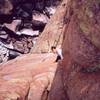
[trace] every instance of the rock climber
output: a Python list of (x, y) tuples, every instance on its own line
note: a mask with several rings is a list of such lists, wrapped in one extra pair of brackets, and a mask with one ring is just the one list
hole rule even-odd
[(63, 51), (59, 48), (54, 47), (56, 46), (52, 46), (51, 49), (52, 52), (57, 55), (57, 57), (55, 61), (56, 62), (57, 62), (62, 59), (63, 59), (62, 52)]

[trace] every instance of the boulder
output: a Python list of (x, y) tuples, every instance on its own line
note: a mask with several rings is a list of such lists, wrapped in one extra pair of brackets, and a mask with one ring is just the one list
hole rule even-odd
[(32, 18), (33, 25), (38, 26), (42, 26), (48, 23), (49, 18), (45, 15), (41, 13), (37, 12), (38, 13), (33, 13)]
[(38, 0), (34, 3), (36, 3), (35, 6), (35, 10), (42, 12), (45, 6), (45, 1), (43, 0)]
[(15, 20), (13, 20), (12, 23), (5, 23), (4, 26), (8, 28), (10, 30), (14, 32), (18, 31), (17, 30), (17, 27), (21, 24), (21, 20), (17, 19)]
[(45, 11), (46, 15), (50, 17), (52, 15), (56, 12), (56, 7), (50, 6), (52, 7), (45, 7), (44, 13)]
[(20, 41), (16, 41), (14, 44), (14, 49), (19, 51), (23, 53), (24, 53), (24, 46), (22, 42)]
[(0, 38), (3, 39), (7, 39), (8, 38), (8, 34), (4, 31), (0, 31)]
[(20, 35), (33, 36), (39, 36), (39, 30), (33, 31), (35, 30), (29, 29), (24, 29), (20, 30), (20, 32), (16, 32), (16, 34)]

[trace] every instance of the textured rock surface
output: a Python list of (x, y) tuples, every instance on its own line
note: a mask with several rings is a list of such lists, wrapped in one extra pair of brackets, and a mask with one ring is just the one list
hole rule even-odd
[[(0, 67), (0, 100), (41, 100), (42, 96), (47, 97), (46, 91), (48, 92), (50, 89), (53, 78), (55, 73), (56, 67), (56, 63), (54, 63), (55, 56), (51, 54), (45, 54), (41, 55), (35, 54), (28, 54), (30, 55), (25, 55), (21, 57), (19, 57), (15, 59), (4, 64), (1, 64)], [(44, 98), (43, 100), (45, 100)]]
[[(100, 37), (100, 13), (100, 1), (98, 0), (69, 0), (68, 7), (66, 13), (65, 20), (67, 20), (66, 26), (64, 34), (63, 51), (64, 60), (62, 62), (59, 66), (56, 75), (50, 94), (48, 99), (51, 100), (100, 100), (100, 90), (99, 92), (100, 86), (100, 41), (99, 43)], [(60, 81), (59, 78), (59, 77), (61, 77)]]
[(52, 16), (50, 20), (46, 26), (43, 32), (39, 38), (35, 46), (33, 47), (32, 52), (33, 53), (37, 53), (38, 52), (39, 53), (44, 52), (48, 52), (49, 51), (51, 46), (53, 45), (57, 46), (55, 45), (61, 45), (62, 44), (62, 40), (64, 27), (64, 22), (63, 21), (66, 10), (67, 1), (69, 0), (65, 0), (65, 2), (64, 0), (60, 6), (58, 6), (56, 13)]

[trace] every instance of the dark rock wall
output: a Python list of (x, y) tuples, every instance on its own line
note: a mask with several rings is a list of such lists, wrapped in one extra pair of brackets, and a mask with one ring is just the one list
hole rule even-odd
[[(63, 54), (64, 58), (58, 68), (59, 71), (57, 71), (51, 91), (49, 95), (49, 100), (100, 100), (100, 90), (99, 92), (100, 86), (100, 41), (99, 43), (100, 37), (100, 13), (100, 0), (69, 0), (65, 18), (66, 24), (66, 28), (64, 34), (64, 39), (62, 47), (63, 49)], [(57, 79), (60, 74), (61, 78), (58, 82)], [(63, 88), (59, 88), (58, 84), (60, 84), (60, 87), (61, 87), (61, 81), (62, 83), (62, 87)], [(63, 96), (65, 93), (66, 98), (63, 98)], [(59, 73), (57, 73), (61, 70), (64, 70)], [(65, 92), (60, 92), (63, 90)]]
[[(65, 42), (63, 44), (65, 45), (66, 42), (66, 48), (64, 45), (63, 53), (66, 54), (65, 52), (69, 52), (67, 53), (71, 55), (71, 57), (74, 61), (82, 66), (91, 66), (91, 64), (94, 65), (97, 61), (99, 64), (100, 58), (100, 50), (99, 52), (100, 46), (99, 40), (100, 38), (100, 32), (99, 34), (100, 29), (98, 28), (100, 25), (99, 21), (100, 17), (100, 11), (97, 10), (100, 9), (99, 2), (95, 1), (96, 0), (92, 1), (91, 0), (89, 1), (75, 1), (70, 5), (72, 6), (69, 11), (69, 12), (73, 12), (69, 15), (69, 17), (68, 19), (70, 20), (68, 28), (67, 26), (65, 32), (66, 37), (65, 38)], [(66, 18), (68, 16), (67, 14)]]

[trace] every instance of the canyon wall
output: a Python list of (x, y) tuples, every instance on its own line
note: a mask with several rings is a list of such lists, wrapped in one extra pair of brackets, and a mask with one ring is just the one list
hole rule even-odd
[(100, 100), (100, 91), (99, 93), (100, 85), (100, 41), (99, 43), (100, 37), (100, 1), (98, 0), (69, 0), (66, 12), (65, 20), (67, 21), (63, 39), (63, 44), (62, 46), (64, 59), (60, 63), (57, 70), (56, 74), (48, 100)]

